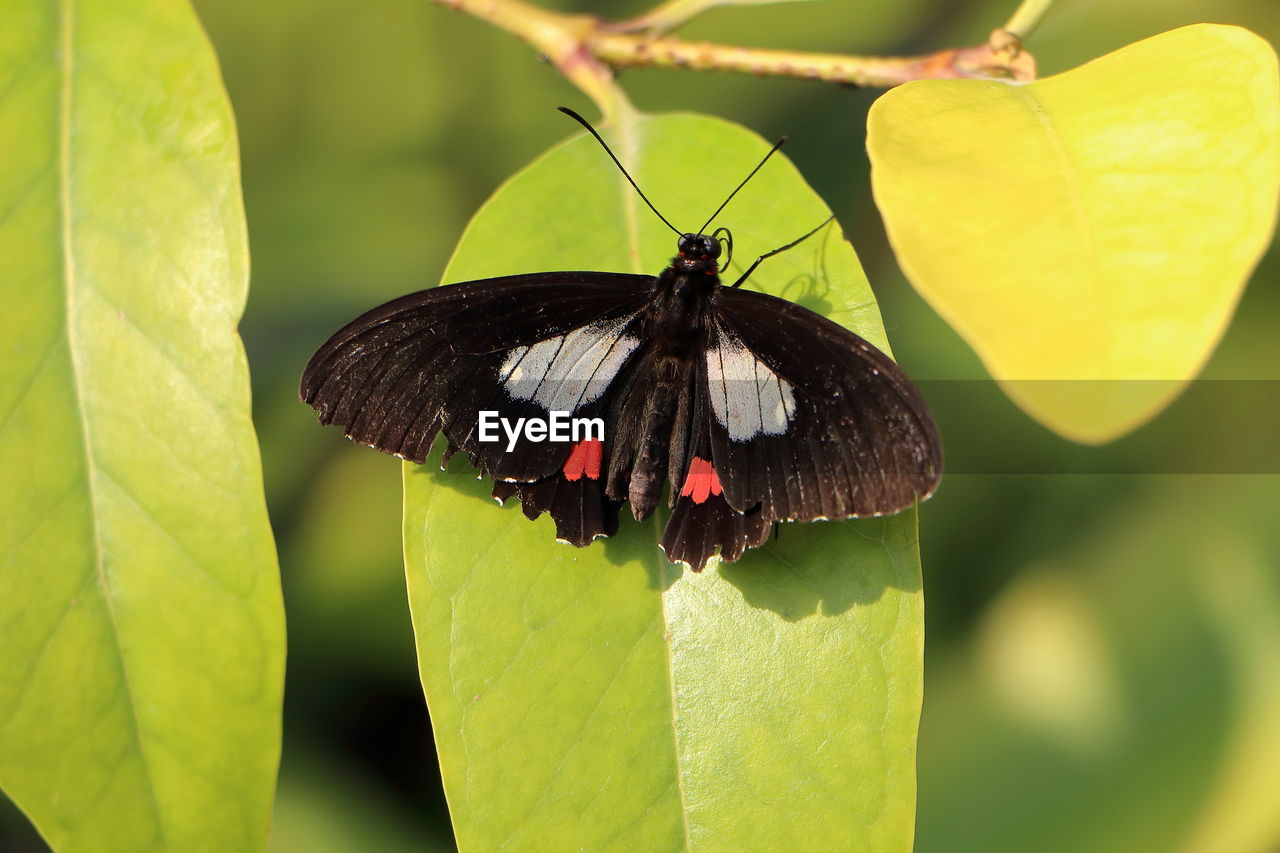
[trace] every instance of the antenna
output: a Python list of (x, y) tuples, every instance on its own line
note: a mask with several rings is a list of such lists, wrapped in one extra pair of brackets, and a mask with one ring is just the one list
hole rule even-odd
[(699, 230), (699, 234), (704, 233), (706, 228), (714, 220), (730, 201), (742, 188), (764, 165), (772, 155), (778, 151), (789, 137), (783, 136), (778, 140), (760, 162), (729, 195), (725, 200), (708, 219), (706, 223)]
[(596, 140), (604, 149), (617, 166), (627, 180), (646, 204), (664, 224), (679, 236), (683, 236), (682, 232), (670, 223), (656, 208), (639, 187), (596, 130), (581, 116), (570, 108), (561, 106), (556, 109), (569, 116), (583, 126)]

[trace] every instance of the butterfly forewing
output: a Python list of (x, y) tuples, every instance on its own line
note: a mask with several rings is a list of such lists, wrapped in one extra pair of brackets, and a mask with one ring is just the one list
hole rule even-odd
[(335, 334), (312, 358), (302, 378), (300, 396), (318, 410), (321, 422), (340, 425), (352, 439), (417, 462), (424, 462), (436, 435), (442, 431), (453, 447), (463, 449), (486, 477), (503, 480), (536, 480), (559, 469), (570, 449), (560, 444), (520, 440), (510, 453), (507, 441), (481, 442), (478, 433), (480, 411), (495, 411), (500, 418), (547, 417), (551, 405), (584, 417), (605, 407), (608, 389), (635, 355), (639, 342), (628, 324), (651, 298), (654, 277), (622, 274), (566, 272), (513, 276), (446, 286), (409, 295), (368, 312)]
[(758, 504), (772, 518), (798, 521), (887, 514), (899, 511), (934, 492), (941, 470), (940, 442), (928, 410), (912, 383), (892, 360), (849, 330), (798, 305), (757, 292), (721, 288), (712, 302), (717, 334), (706, 361), (732, 357), (752, 368), (739, 367), (731, 382), (712, 369), (705, 373), (709, 396), (737, 402), (724, 415), (713, 408), (710, 423), (713, 456), (730, 505), (742, 511)]

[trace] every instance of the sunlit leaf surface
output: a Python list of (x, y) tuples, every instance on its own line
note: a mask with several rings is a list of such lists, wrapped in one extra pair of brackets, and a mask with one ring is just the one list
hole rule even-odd
[(1197, 374), (1228, 324), (1244, 283), (1271, 238), (1280, 183), (1280, 110), (1275, 53), (1266, 42), (1244, 29), (1197, 24), (1141, 41), (1072, 71), (1021, 86), (989, 81), (923, 81), (889, 91), (874, 104), (867, 125), (875, 194), (901, 265), (917, 289), (961, 333), (1014, 400), (1033, 417), (1064, 436), (1086, 442), (1110, 441), (1152, 418)]
[[(914, 745), (921, 693), (921, 598), (914, 512), (866, 521), (784, 526), (778, 539), (731, 566), (694, 575), (666, 563), (656, 545), (661, 518), (636, 525), (625, 512), (620, 535), (582, 550), (555, 543), (550, 519), (528, 522), (515, 504), (498, 509), (472, 471), (456, 458), (446, 474), (432, 466), (406, 466), (405, 560), (421, 669), (458, 841), (463, 848), (622, 849), (910, 849), (914, 822)], [(473, 220), (444, 278), (447, 282), (535, 270), (584, 269), (658, 273), (674, 252), (674, 236), (643, 207), (594, 142), (580, 135), (511, 179)], [(696, 116), (637, 117), (606, 134), (654, 202), (680, 227), (695, 230), (768, 148), (763, 140), (730, 124)], [(877, 307), (854, 253), (835, 228), (764, 264), (750, 285), (820, 310), (884, 347)], [(821, 222), (829, 213), (786, 160), (774, 158), (718, 221), (733, 228), (738, 268)]]
[(236, 328), (246, 296), (247, 256), (233, 121), (212, 53), (191, 10), (182, 2), (106, 0), (8, 0), (0, 11), (0, 349), (0, 783), (57, 850), (253, 850), (265, 845), (278, 751), (283, 659), (283, 620), (274, 551), (263, 502), (259, 458), (249, 418), (248, 376)]

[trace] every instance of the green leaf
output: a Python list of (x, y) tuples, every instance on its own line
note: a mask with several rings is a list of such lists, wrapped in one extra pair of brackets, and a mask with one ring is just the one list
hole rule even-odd
[[(444, 474), (433, 464), (405, 467), (405, 542), (408, 584), (421, 668), (458, 842), (463, 849), (494, 849), (504, 844), (549, 849), (910, 849), (914, 816), (914, 746), (921, 695), (921, 597), (915, 514), (829, 524), (783, 525), (779, 538), (728, 567), (711, 566), (698, 576), (665, 562), (656, 544), (663, 517), (636, 524), (624, 513), (620, 535), (580, 550), (556, 543), (549, 518), (528, 522), (514, 504), (500, 509), (460, 459)], [(449, 282), (524, 271), (566, 269), (659, 272), (673, 254), (675, 238), (642, 204), (593, 141), (581, 135), (544, 156), (501, 188), (471, 223), (444, 278)], [(633, 117), (606, 135), (656, 205), (680, 227), (696, 229), (768, 149), (764, 140), (731, 124), (696, 116)], [(791, 298), (832, 317), (884, 347), (878, 309), (853, 251), (834, 227), (764, 264), (748, 286)], [(717, 221), (732, 226), (739, 270), (756, 256), (792, 240), (830, 214), (787, 160), (775, 156)]]
[(1280, 188), (1280, 104), (1275, 53), (1264, 40), (1240, 28), (1197, 24), (1147, 39), (1073, 70), (1026, 85), (987, 81), (921, 81), (889, 92), (874, 104), (867, 122), (874, 192), (899, 261), (913, 284), (974, 349), (1014, 401), (1039, 421), (1065, 437), (1094, 444), (1124, 435), (1158, 414), (1199, 371), (1228, 325), (1244, 284), (1271, 240)]
[(188, 4), (158, 0), (8, 0), (0, 16), (0, 256), (4, 258), (0, 324), (0, 638), (0, 784), (58, 850), (248, 850), (265, 846), (278, 753), (283, 661), (283, 619), (274, 549), (263, 500), (259, 457), (251, 425), (247, 368), (236, 329), (247, 291), (247, 256), (234, 124), (212, 52)]

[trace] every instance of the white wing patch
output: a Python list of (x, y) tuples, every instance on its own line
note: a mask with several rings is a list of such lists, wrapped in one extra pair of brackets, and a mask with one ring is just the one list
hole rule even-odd
[(508, 355), (499, 370), (500, 382), (514, 400), (531, 400), (549, 411), (573, 411), (603, 395), (629, 356), (640, 344), (639, 338), (624, 333), (629, 318), (615, 321), (591, 324), (574, 330), (565, 335), (546, 339), (533, 345), (516, 347)]
[(771, 371), (737, 338), (720, 330), (715, 344), (706, 351), (707, 374), (712, 408), (716, 418), (726, 429), (731, 440), (746, 441), (759, 434), (774, 435), (784, 434), (797, 409), (791, 385)]

